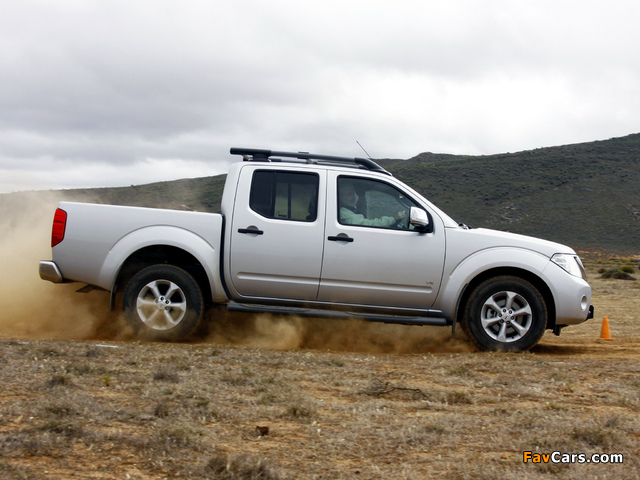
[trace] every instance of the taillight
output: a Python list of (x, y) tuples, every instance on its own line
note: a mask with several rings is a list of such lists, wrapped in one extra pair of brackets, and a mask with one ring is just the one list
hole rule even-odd
[(65, 211), (58, 208), (55, 213), (53, 222), (51, 242), (51, 246), (53, 247), (63, 241), (65, 233), (67, 214)]

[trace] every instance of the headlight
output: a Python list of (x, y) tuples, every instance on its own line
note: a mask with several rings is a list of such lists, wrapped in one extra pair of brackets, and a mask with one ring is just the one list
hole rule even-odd
[(581, 277), (586, 280), (586, 273), (580, 259), (577, 255), (567, 254), (554, 254), (551, 259), (551, 261), (558, 265), (570, 274), (574, 276)]

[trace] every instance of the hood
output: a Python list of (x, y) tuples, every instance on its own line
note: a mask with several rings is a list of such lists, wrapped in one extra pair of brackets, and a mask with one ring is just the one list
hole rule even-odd
[(481, 228), (475, 229), (447, 228), (447, 249), (461, 247), (462, 250), (470, 249), (477, 251), (487, 248), (506, 247), (521, 248), (537, 252), (550, 258), (554, 253), (559, 253), (576, 254), (573, 249), (565, 245), (534, 237), (507, 232)]

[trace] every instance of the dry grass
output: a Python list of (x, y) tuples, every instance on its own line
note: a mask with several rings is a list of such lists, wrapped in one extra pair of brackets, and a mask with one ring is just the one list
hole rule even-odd
[[(522, 354), (477, 353), (441, 330), (430, 343), (431, 330), (368, 324), (330, 325), (341, 342), (319, 329), (316, 321), (242, 320), (232, 328), (219, 326), (207, 342), (190, 344), (148, 344), (124, 341), (35, 339), (0, 333), (0, 478), (7, 479), (261, 479), (474, 479), (637, 479), (640, 475), (640, 281), (602, 280), (591, 273), (597, 317), (586, 324), (566, 329), (559, 338), (548, 333), (535, 351)], [(624, 464), (523, 464), (523, 452), (624, 453)], [(278, 342), (255, 349), (256, 338), (270, 326), (278, 331)], [(600, 323), (604, 315), (609, 317), (614, 341), (599, 341)], [(356, 334), (361, 327), (370, 341), (346, 342), (343, 336)], [(390, 334), (402, 336), (405, 346), (400, 350), (389, 347)], [(290, 332), (283, 325), (295, 330), (297, 342), (280, 342)], [(250, 328), (252, 335), (241, 336), (242, 328)]]

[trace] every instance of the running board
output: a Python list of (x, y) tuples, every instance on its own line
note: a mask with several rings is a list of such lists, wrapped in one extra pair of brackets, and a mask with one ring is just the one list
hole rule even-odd
[[(328, 310), (296, 307), (278, 306), (255, 304), (240, 304), (232, 301), (227, 304), (227, 309), (231, 311), (249, 313), (263, 313), (281, 315), (296, 315), (304, 317), (326, 318), (339, 319), (362, 319), (368, 321), (387, 323), (392, 324), (446, 326), (450, 324), (445, 318), (434, 316), (429, 317), (423, 316), (410, 316), (383, 314), (377, 314), (357, 312), (349, 312)], [(431, 312), (437, 315), (439, 312)]]

